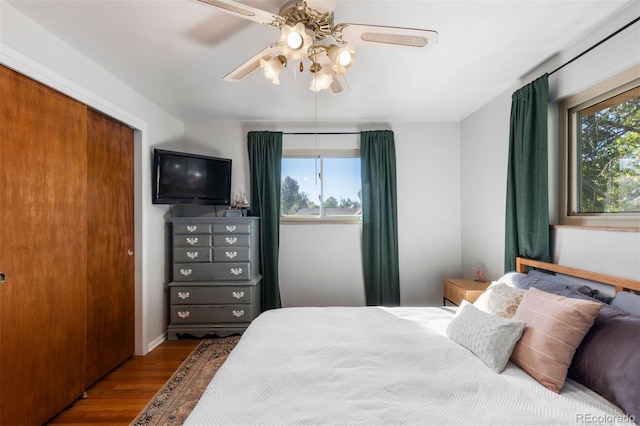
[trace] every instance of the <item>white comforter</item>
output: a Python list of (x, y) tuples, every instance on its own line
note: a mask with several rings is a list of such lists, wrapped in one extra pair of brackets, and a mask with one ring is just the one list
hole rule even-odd
[(184, 425), (462, 425), (466, 424), (489, 425), (631, 424), (620, 409), (579, 384), (569, 380), (559, 395), (549, 391), (512, 363), (500, 374), (496, 374), (468, 350), (447, 338), (443, 331), (453, 314), (450, 308), (424, 308), (332, 307), (328, 308), (290, 308), (268, 311), (254, 321), (213, 379)]

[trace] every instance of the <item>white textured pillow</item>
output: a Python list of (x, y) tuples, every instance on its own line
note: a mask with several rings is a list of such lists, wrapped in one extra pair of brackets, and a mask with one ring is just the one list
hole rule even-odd
[(526, 290), (513, 287), (503, 283), (494, 283), (489, 286), (485, 292), (481, 294), (477, 300), (473, 303), (475, 307), (487, 313), (506, 318), (512, 318), (516, 312), (519, 305)]
[(524, 329), (525, 322), (500, 317), (484, 312), (464, 300), (456, 315), (451, 321), (446, 330), (446, 334), (453, 340), (471, 351), (488, 366), (497, 373), (502, 372), (508, 362), (512, 352)]

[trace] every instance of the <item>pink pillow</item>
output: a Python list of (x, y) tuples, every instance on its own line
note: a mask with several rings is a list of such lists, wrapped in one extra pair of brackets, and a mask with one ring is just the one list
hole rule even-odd
[(564, 297), (539, 290), (531, 287), (524, 295), (512, 319), (527, 322), (524, 331), (511, 356), (511, 361), (525, 371), (543, 385), (558, 394), (564, 385), (568, 370), (576, 350), (591, 327), (601, 307), (601, 303), (584, 300)]

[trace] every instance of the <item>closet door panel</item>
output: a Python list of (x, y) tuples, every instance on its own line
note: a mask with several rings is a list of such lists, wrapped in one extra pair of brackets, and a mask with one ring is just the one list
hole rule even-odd
[(134, 186), (133, 155), (134, 143), (133, 130), (121, 123), (89, 109), (88, 116), (88, 230), (88, 241), (87, 326), (88, 330), (87, 347), (87, 385), (92, 384), (133, 354), (134, 350)]
[(0, 420), (3, 424), (35, 425), (43, 423), (82, 394), (85, 382), (86, 309), (87, 209), (86, 200), (87, 182), (86, 107), (75, 101), (0, 65), (0, 270), (6, 274), (6, 281), (0, 287)]

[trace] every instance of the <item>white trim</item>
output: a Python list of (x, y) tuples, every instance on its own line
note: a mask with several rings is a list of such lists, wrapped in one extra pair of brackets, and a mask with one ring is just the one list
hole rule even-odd
[(28, 77), (83, 103), (132, 127), (136, 132), (135, 140), (136, 144), (134, 157), (136, 161), (134, 167), (136, 176), (134, 185), (135, 201), (135, 312), (135, 355), (143, 355), (149, 352), (150, 343), (145, 349), (145, 343), (148, 338), (144, 320), (147, 316), (148, 309), (147, 300), (147, 291), (148, 285), (144, 266), (149, 264), (149, 255), (145, 247), (149, 231), (142, 225), (143, 219), (148, 213), (149, 206), (144, 201), (142, 188), (150, 187), (150, 178), (144, 165), (144, 158), (136, 158), (140, 153), (143, 157), (150, 149), (148, 123), (144, 120), (136, 116), (107, 100), (26, 56), (14, 49), (0, 42), (0, 63)]
[(148, 344), (147, 351), (147, 353), (152, 351), (156, 348), (166, 340), (167, 340), (167, 335), (168, 334), (164, 333), (163, 334), (159, 336)]

